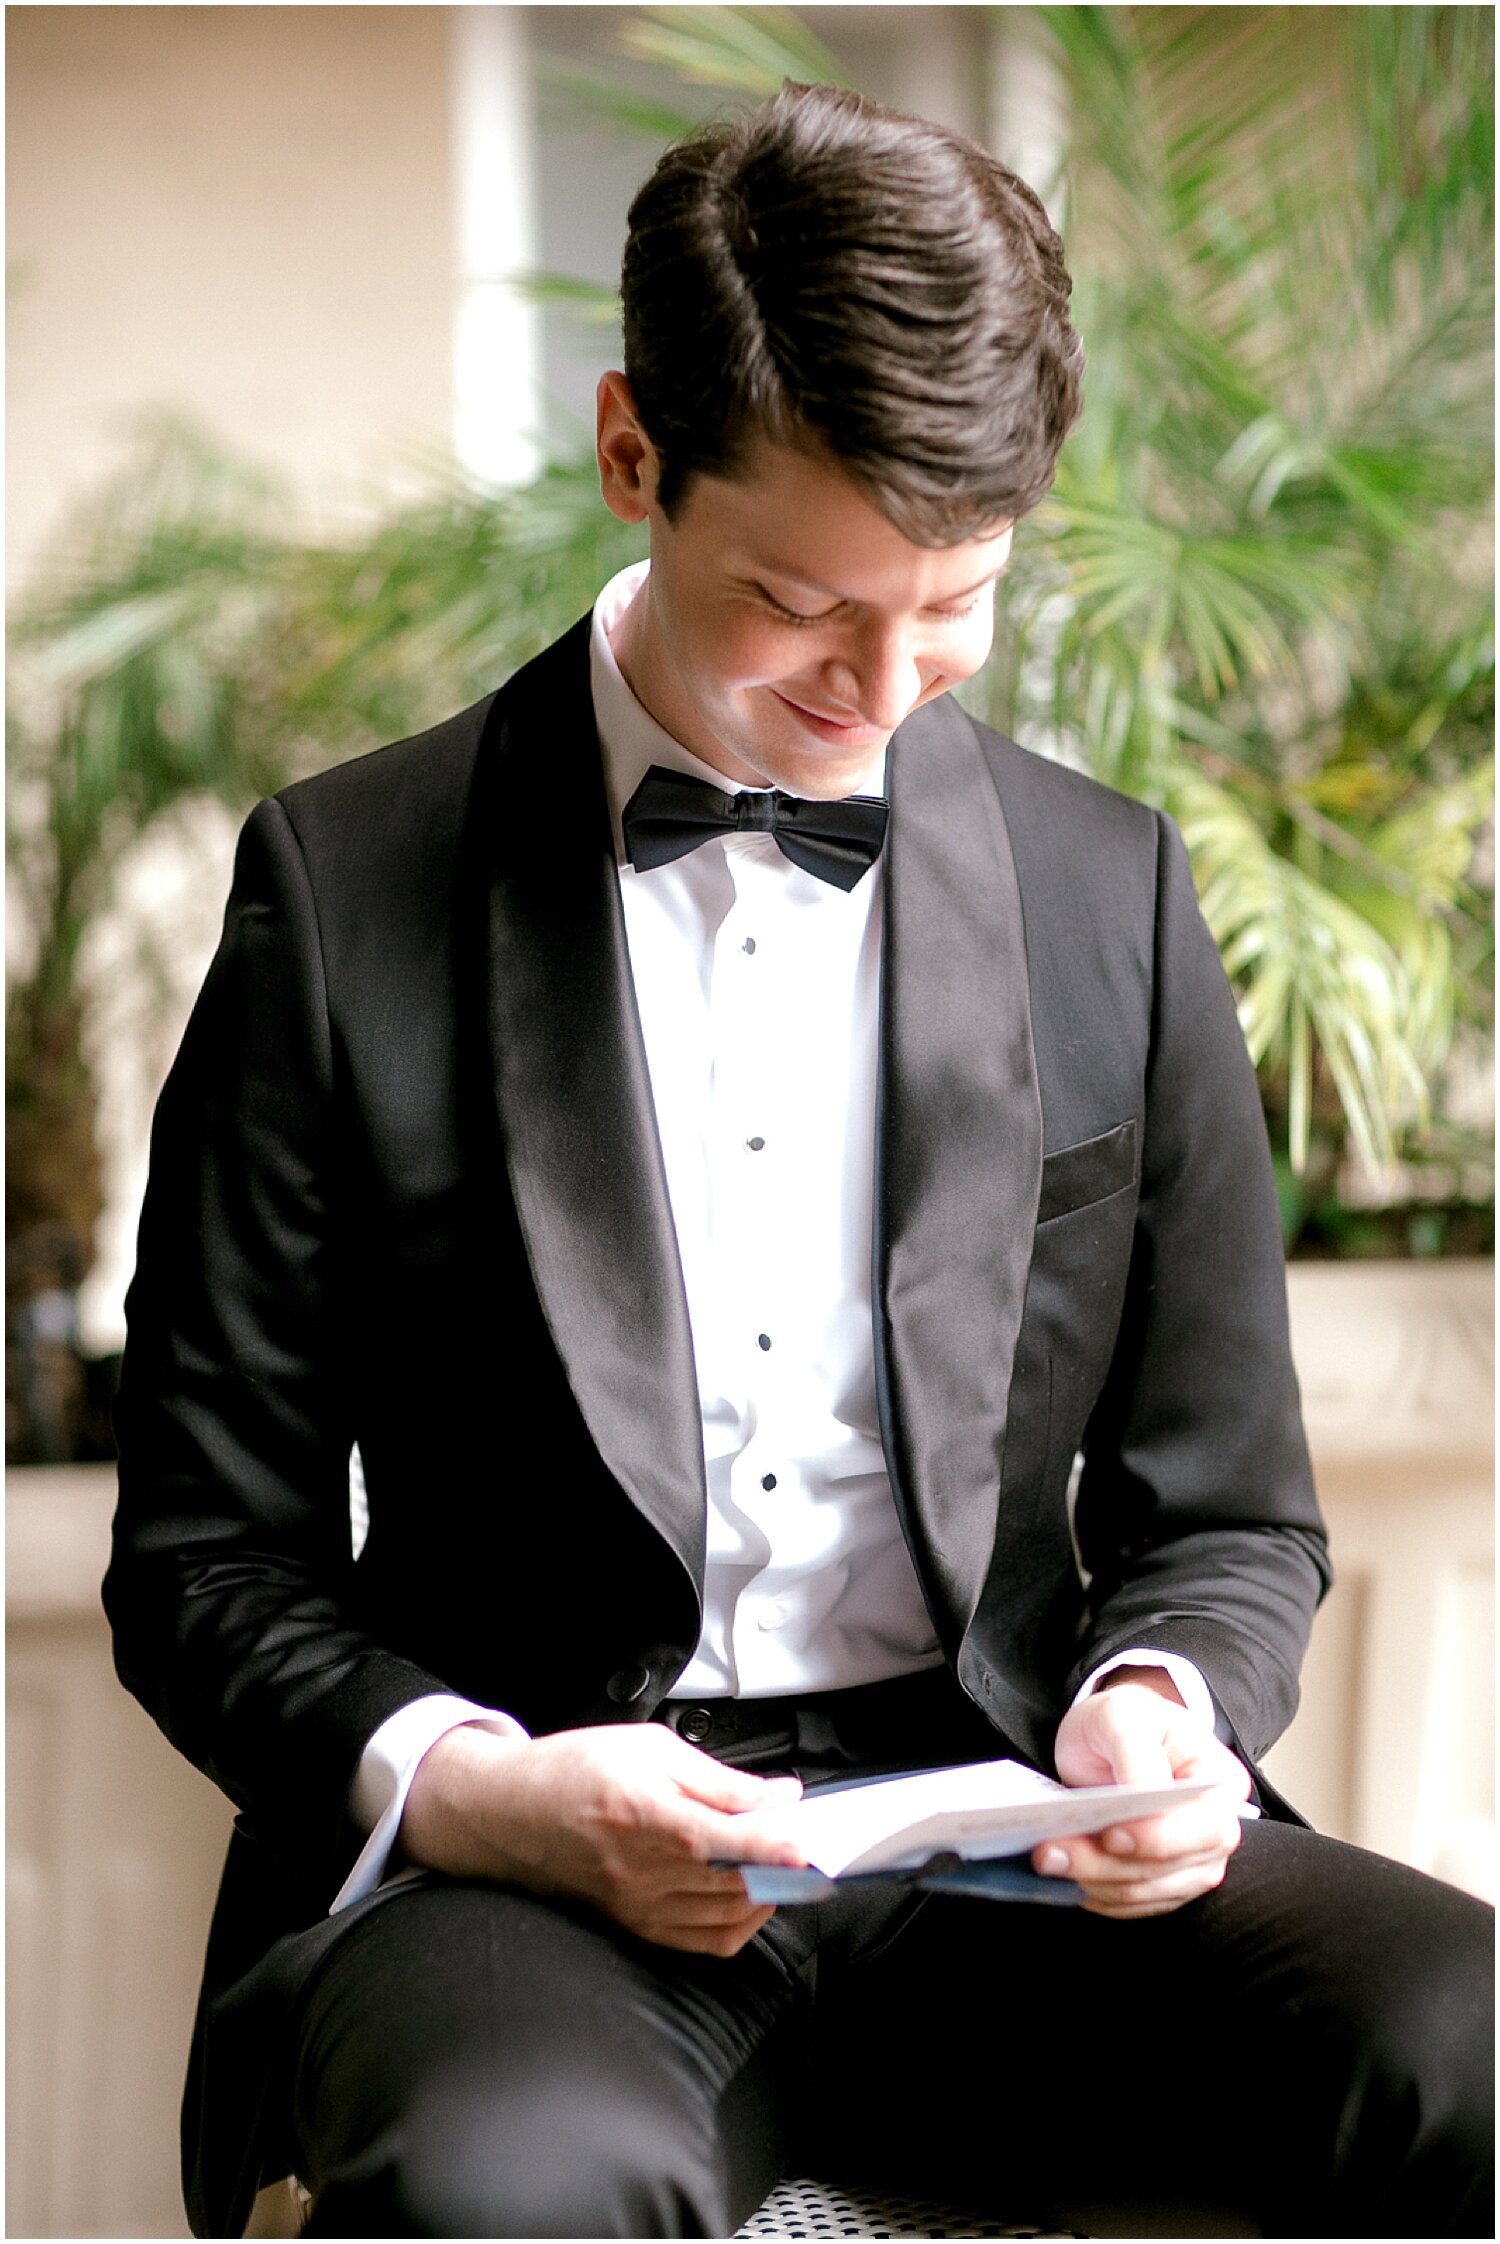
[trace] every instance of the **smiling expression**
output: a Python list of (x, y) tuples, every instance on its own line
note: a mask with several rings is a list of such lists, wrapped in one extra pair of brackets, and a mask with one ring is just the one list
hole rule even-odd
[(674, 739), (732, 780), (828, 800), (857, 790), (902, 719), (978, 671), (989, 653), (993, 631), (993, 587), (1011, 551), (1009, 524), (943, 549), (916, 545), (894, 528), (855, 482), (828, 459), (759, 439), (734, 479), (699, 474), (670, 523), (656, 502), (657, 456), (637, 421), (623, 376), (610, 373), (600, 382), (599, 458), (605, 502), (623, 519), (650, 523), (652, 571), (612, 635), (616, 658), (637, 699)]

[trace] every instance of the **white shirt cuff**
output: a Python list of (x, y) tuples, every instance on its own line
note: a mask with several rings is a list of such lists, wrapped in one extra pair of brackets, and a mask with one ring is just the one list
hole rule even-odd
[(1214, 1731), (1216, 1716), (1211, 1693), (1202, 1675), (1193, 1663), (1180, 1655), (1152, 1649), (1130, 1649), (1115, 1655), (1087, 1678), (1075, 1696), (1075, 1705), (1095, 1693), (1106, 1677), (1123, 1667), (1156, 1667), (1166, 1672), (1188, 1711), (1200, 1720), (1207, 1730)]
[(432, 1745), (451, 1729), (471, 1722), (503, 1736), (527, 1740), (530, 1734), (511, 1716), (451, 1694), (431, 1694), (408, 1703), (384, 1721), (366, 1744), (351, 1789), (349, 1805), (352, 1818), (369, 1832), (366, 1843), (330, 1907), (329, 1915), (337, 1913), (385, 1883), (389, 1858), (417, 1767)]

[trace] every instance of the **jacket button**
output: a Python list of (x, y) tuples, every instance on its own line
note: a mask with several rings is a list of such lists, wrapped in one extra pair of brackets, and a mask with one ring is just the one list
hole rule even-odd
[(713, 1715), (709, 1709), (700, 1706), (687, 1709), (677, 1723), (678, 1733), (691, 1743), (700, 1744), (711, 1734), (713, 1727)]
[(610, 1677), (606, 1686), (607, 1694), (611, 1701), (620, 1705), (634, 1703), (648, 1688), (651, 1681), (650, 1671), (644, 1666), (636, 1664), (624, 1667)]

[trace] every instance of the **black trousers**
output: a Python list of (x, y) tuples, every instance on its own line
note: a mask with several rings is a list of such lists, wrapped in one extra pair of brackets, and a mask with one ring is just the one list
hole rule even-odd
[[(785, 2173), (888, 2186), (1086, 2235), (1492, 2236), (1492, 1911), (1454, 1888), (1304, 1829), (1252, 1823), (1220, 1889), (1167, 1917), (1117, 1924), (1071, 1909), (868, 1892), (781, 1913), (736, 1959), (692, 1958), (637, 1940), (588, 1909), (478, 1882), (425, 1877), (360, 1916), (304, 1991), (289, 2089), (301, 2176), (317, 2197), (312, 2232), (326, 2236), (591, 2237), (728, 2236)], [(825, 1712), (813, 1707), (793, 1757), (811, 1780), (850, 1758)], [(742, 1735), (725, 1754), (753, 1762), (765, 1755)], [(957, 1710), (948, 1743), (974, 1749)]]

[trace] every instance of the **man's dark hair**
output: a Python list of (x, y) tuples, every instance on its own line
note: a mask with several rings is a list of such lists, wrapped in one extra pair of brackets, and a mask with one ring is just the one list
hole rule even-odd
[(750, 114), (713, 122), (668, 149), (632, 203), (622, 277), (626, 372), (642, 424), (661, 457), (660, 504), (671, 519), (697, 473), (734, 476), (756, 436), (832, 455), (903, 535), (928, 546), (955, 544), (1032, 509), (1050, 487), (1060, 445), (1079, 412), (1083, 352), (1066, 310), (1071, 289), (1060, 242), (1032, 189), (963, 135), (836, 88), (790, 84)]

